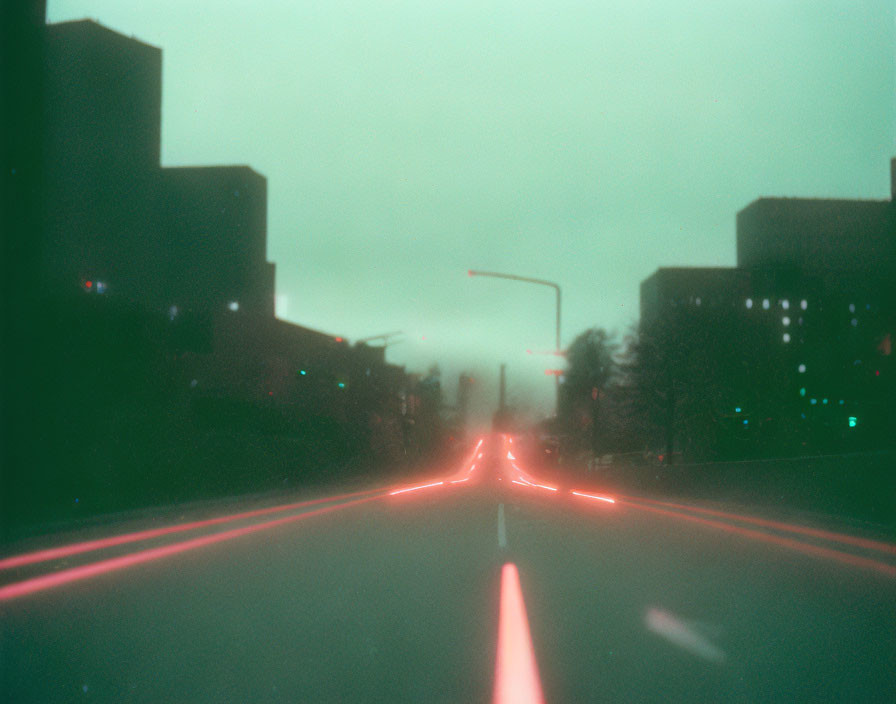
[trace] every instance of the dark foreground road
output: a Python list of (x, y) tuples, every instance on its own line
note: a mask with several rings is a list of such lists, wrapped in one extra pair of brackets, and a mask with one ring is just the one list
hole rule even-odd
[[(832, 529), (803, 531), (800, 525), (754, 522), (750, 516), (625, 498), (582, 487), (563, 487), (540, 482), (510, 459), (468, 471), (476, 457), (454, 474), (421, 479), (418, 484), (355, 496), (144, 535), (116, 537), (133, 529), (107, 530), (110, 544), (67, 547), (62, 554), (0, 560), (3, 702), (439, 702), (538, 701), (557, 702), (782, 701), (891, 702), (896, 685), (896, 548), (885, 542)], [(514, 591), (509, 564), (516, 567), (537, 669), (529, 673), (525, 615), (513, 610)], [(502, 635), (502, 668), (496, 668), (500, 613)], [(509, 690), (494, 690), (499, 669)]]

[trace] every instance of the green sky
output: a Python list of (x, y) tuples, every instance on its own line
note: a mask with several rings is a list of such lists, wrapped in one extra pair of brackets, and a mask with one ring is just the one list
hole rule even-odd
[(460, 368), (476, 370), (489, 390), (500, 360), (508, 363), (511, 400), (548, 408), (554, 388), (542, 370), (556, 363), (524, 352), (553, 346), (554, 301), (551, 290), (466, 277), (468, 267), (554, 279), (564, 286), (564, 345), (588, 325), (622, 330), (637, 318), (639, 282), (660, 265), (734, 265), (734, 214), (759, 195), (885, 198), (889, 196), (889, 159), (896, 154), (895, 7), (892, 0), (591, 0), (419, 0), (274, 0), (207, 1), (49, 0), (49, 21), (88, 17), (164, 49), (162, 156), (164, 165), (247, 163), (269, 178), (268, 258), (277, 263), (277, 290), (283, 318), (353, 338), (402, 329), (409, 339), (389, 349), (388, 359), (417, 370), (440, 361), (451, 401)]

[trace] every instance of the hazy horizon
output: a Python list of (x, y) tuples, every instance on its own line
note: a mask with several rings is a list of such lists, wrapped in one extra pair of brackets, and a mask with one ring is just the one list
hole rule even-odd
[(268, 178), (268, 259), (277, 264), (278, 314), (291, 321), (354, 339), (402, 329), (407, 340), (388, 349), (388, 360), (419, 372), (439, 362), (448, 403), (453, 403), (458, 372), (468, 369), (481, 379), (479, 408), (494, 405), (498, 364), (507, 362), (510, 400), (545, 413), (553, 405), (553, 379), (543, 374), (558, 358), (525, 354), (554, 345), (554, 297), (549, 289), (465, 276), (470, 267), (555, 280), (563, 286), (563, 345), (591, 325), (622, 332), (638, 318), (638, 284), (660, 266), (734, 266), (736, 212), (760, 196), (889, 198), (889, 159), (896, 154), (895, 24), (892, 2), (628, 2), (385, 2), (123, 2), (119, 0), (48, 0), (48, 22), (87, 18), (163, 49), (162, 165), (247, 164)]

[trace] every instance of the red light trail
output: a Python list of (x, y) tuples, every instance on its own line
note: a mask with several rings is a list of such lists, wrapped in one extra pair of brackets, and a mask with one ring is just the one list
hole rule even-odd
[(219, 533), (197, 537), (177, 543), (149, 549), (64, 570), (5, 585), (0, 588), (0, 601), (6, 601), (84, 579), (105, 574), (217, 543), (332, 512), (378, 499), (385, 495), (377, 495), (350, 501), (334, 506), (325, 507), (300, 514), (282, 517), (269, 521), (233, 529)]
[(10, 557), (0, 560), (0, 569), (8, 569), (79, 554), (158, 537), (244, 519), (325, 503), (337, 501), (382, 491), (381, 488), (321, 498), (260, 509), (213, 518), (123, 534), (51, 548)]
[[(223, 516), (128, 533), (46, 549), (10, 557), (0, 560), (0, 569), (9, 569), (151, 539), (231, 522), (337, 501), (345, 501), (337, 505), (202, 536), (91, 563), (5, 585), (0, 588), (0, 601), (6, 600), (179, 553), (295, 521), (392, 495), (402, 494), (422, 489), (444, 485), (446, 480), (399, 489), (387, 493), (381, 488), (355, 492), (270, 507)], [(465, 476), (451, 483), (467, 482), (476, 466), (472, 465)], [(484, 441), (480, 439), (474, 451), (475, 455)], [(348, 501), (355, 497), (366, 497)]]
[(543, 704), (544, 700), (517, 569), (513, 563), (507, 563), (502, 566), (500, 602), (499, 627), (493, 700), (493, 704)]
[[(522, 484), (555, 492), (559, 490), (555, 487), (542, 484), (536, 481), (531, 481), (532, 477), (511, 461), (511, 466), (516, 472), (516, 478), (520, 481), (515, 481), (512, 477), (511, 480), (514, 483)], [(509, 451), (507, 457), (510, 461), (516, 459)]]
[(608, 497), (590, 494), (572, 490), (571, 493), (577, 496), (598, 500), (609, 503), (615, 504), (617, 502), (613, 499)]
[(794, 539), (767, 533), (710, 519), (636, 503), (626, 500), (621, 503), (627, 506), (697, 523), (749, 538), (791, 549), (811, 556), (825, 558), (852, 566), (871, 569), (891, 578), (896, 578), (896, 566), (868, 558), (837, 550), (799, 541)]
[(809, 536), (850, 545), (870, 550), (896, 555), (896, 545), (874, 540), (847, 535), (830, 531), (739, 514), (692, 506), (653, 500), (640, 497), (620, 497), (660, 506), (664, 506), (753, 524), (787, 532)]
[(425, 488), (433, 487), (435, 486), (444, 485), (445, 481), (440, 481), (432, 483), (411, 487), (390, 492), (390, 495), (396, 495), (409, 492), (414, 491)]

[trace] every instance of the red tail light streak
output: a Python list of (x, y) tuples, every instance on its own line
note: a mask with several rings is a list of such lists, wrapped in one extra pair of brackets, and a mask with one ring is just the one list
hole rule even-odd
[(572, 494), (578, 496), (597, 500), (602, 501), (608, 503), (614, 504), (617, 502), (613, 499), (608, 497), (585, 493), (577, 491), (571, 491)]
[(212, 518), (122, 534), (13, 556), (0, 560), (0, 569), (8, 569), (99, 550), (125, 544), (147, 540), (167, 535), (190, 531), (239, 520), (306, 507), (323, 503), (334, 502), (383, 491), (379, 488), (373, 490), (361, 491), (270, 507)]
[(437, 482), (415, 486), (390, 492), (390, 495), (396, 495), (414, 491), (421, 489), (443, 485), (445, 484), (445, 481), (439, 481)]
[(648, 511), (704, 525), (744, 537), (791, 549), (815, 557), (820, 557), (852, 566), (871, 569), (891, 578), (896, 578), (896, 566), (865, 557), (781, 536), (698, 516), (637, 503), (626, 500), (621, 502), (624, 506)]
[(535, 657), (517, 567), (510, 562), (502, 566), (499, 625), (495, 678), (492, 704), (543, 704), (544, 700)]
[[(553, 486), (545, 485), (535, 481), (531, 481), (532, 477), (511, 461), (511, 466), (516, 472), (516, 479), (511, 479), (512, 482), (515, 483), (556, 492), (558, 488)], [(513, 456), (508, 453), (508, 457), (510, 458)]]
[(325, 507), (300, 514), (281, 517), (273, 520), (194, 538), (181, 542), (145, 550), (76, 567), (10, 584), (0, 587), (0, 602), (36, 593), (44, 590), (116, 571), (228, 540), (343, 509), (382, 498), (383, 494), (356, 499), (334, 506)]
[(555, 487), (531, 482), (521, 478), (516, 479), (511, 479), (511, 482), (522, 486), (526, 486), (534, 488), (538, 488), (555, 492), (559, 490)]
[(650, 504), (742, 522), (792, 533), (850, 545), (887, 554), (896, 555), (896, 545), (875, 540), (858, 537), (830, 531), (740, 514), (705, 508), (659, 501), (637, 497), (620, 497)]

